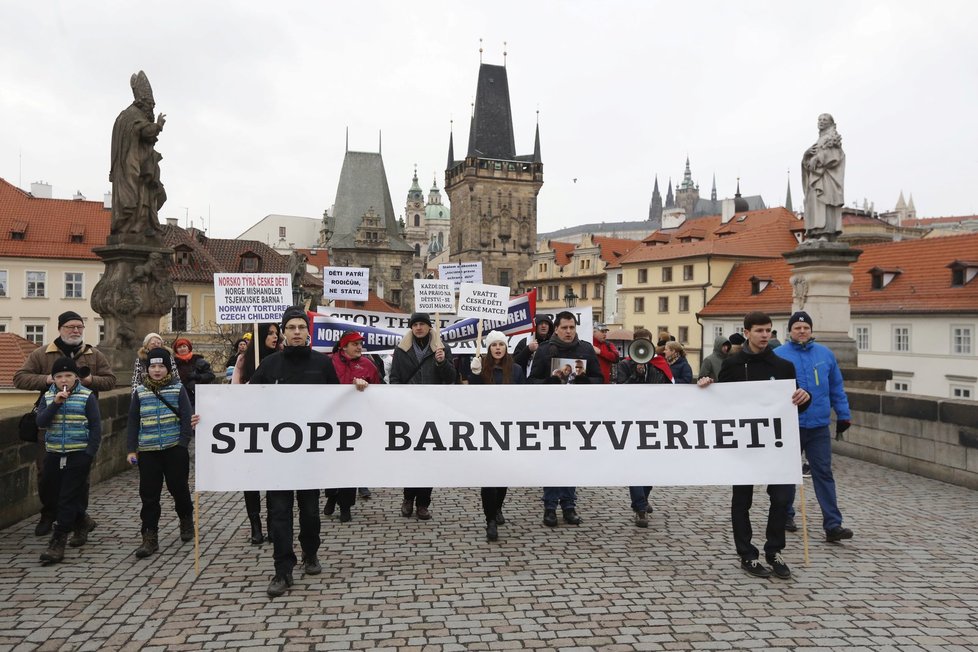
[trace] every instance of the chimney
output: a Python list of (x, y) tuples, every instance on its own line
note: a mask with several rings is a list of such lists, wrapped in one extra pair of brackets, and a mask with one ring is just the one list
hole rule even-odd
[(76, 193), (74, 194), (72, 199), (75, 201), (82, 201), (86, 200), (86, 197), (79, 191), (81, 190), (76, 190)]
[(36, 198), (52, 199), (52, 186), (45, 181), (31, 182), (31, 194)]
[(178, 218), (174, 218), (170, 217), (171, 218), (166, 218), (166, 220), (167, 226), (176, 227), (178, 226)]
[(105, 192), (103, 199), (103, 207), (106, 209), (111, 209), (112, 205), (112, 192)]
[(731, 220), (735, 213), (735, 199), (723, 199), (721, 205), (721, 223), (726, 224)]

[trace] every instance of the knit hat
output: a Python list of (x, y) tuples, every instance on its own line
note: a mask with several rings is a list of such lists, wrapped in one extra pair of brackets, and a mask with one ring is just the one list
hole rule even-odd
[(296, 306), (292, 306), (284, 310), (281, 321), (281, 329), (283, 332), (288, 322), (295, 319), (302, 319), (306, 324), (307, 328), (309, 328), (309, 320), (308, 315), (303, 308)]
[(343, 348), (349, 344), (359, 341), (363, 341), (363, 335), (357, 331), (349, 331), (341, 337), (339, 343), (339, 347)]
[(78, 366), (73, 358), (65, 356), (62, 356), (55, 361), (51, 371), (51, 375), (52, 377), (58, 373), (65, 372), (70, 372), (76, 375), (80, 375)]
[(500, 331), (495, 330), (490, 332), (484, 341), (487, 350), (493, 344), (498, 342), (502, 342), (508, 346), (508, 337)]
[(163, 338), (157, 333), (152, 332), (147, 334), (144, 338), (143, 343), (143, 347), (148, 346), (151, 339), (155, 337), (163, 341)]
[(428, 313), (420, 312), (416, 312), (411, 315), (409, 322), (409, 327), (411, 327), (416, 323), (425, 323), (430, 327), (434, 327)]
[(77, 313), (73, 311), (67, 311), (60, 314), (58, 318), (58, 327), (59, 329), (67, 322), (76, 320), (84, 323), (83, 318)]
[(796, 322), (800, 322), (807, 323), (813, 329), (813, 323), (810, 316), (807, 312), (803, 311), (797, 311), (790, 316), (788, 323), (788, 329), (789, 331)]
[(149, 351), (147, 357), (147, 365), (156, 364), (163, 364), (169, 371), (172, 367), (172, 359), (170, 353), (164, 348), (158, 347)]
[(742, 334), (734, 332), (728, 339), (729, 343), (732, 345), (742, 345), (746, 342), (746, 338)]
[(191, 352), (193, 349), (192, 343), (189, 339), (182, 337), (175, 339), (173, 344), (173, 348), (175, 351), (182, 345), (186, 344)]

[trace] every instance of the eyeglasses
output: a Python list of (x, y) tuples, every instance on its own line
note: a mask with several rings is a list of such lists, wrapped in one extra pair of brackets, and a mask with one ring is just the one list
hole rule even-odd
[(85, 325), (76, 325), (78, 326), (70, 325), (64, 325), (60, 328), (71, 331), (83, 331), (85, 327), (83, 326)]

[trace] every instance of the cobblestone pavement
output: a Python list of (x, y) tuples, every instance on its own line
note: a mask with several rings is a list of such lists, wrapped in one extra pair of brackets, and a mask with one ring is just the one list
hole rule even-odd
[[(352, 523), (323, 519), (322, 575), (303, 577), (300, 571), (289, 594), (273, 601), (264, 594), (272, 569), (270, 545), (250, 546), (242, 500), (239, 494), (202, 494), (201, 574), (195, 578), (192, 544), (181, 544), (169, 497), (165, 494), (160, 553), (142, 561), (131, 556), (138, 543), (138, 497), (135, 471), (92, 488), (91, 512), (99, 524), (85, 548), (68, 550), (65, 562), (45, 568), (37, 560), (47, 542), (33, 536), (34, 518), (0, 532), (0, 650), (194, 649), (253, 648), (303, 650), (398, 648), (406, 650), (551, 649), (574, 650), (978, 650), (978, 493), (838, 456), (835, 465), (842, 510), (857, 535), (846, 544), (828, 544), (821, 540), (820, 516), (809, 481), (806, 493), (811, 537), (810, 566), (804, 567), (800, 533), (789, 536), (785, 556), (794, 573), (792, 580), (756, 579), (741, 571), (731, 542), (728, 487), (654, 489), (654, 513), (647, 531), (634, 527), (624, 488), (588, 488), (578, 491), (582, 525), (543, 528), (539, 489), (511, 489), (499, 543), (486, 544), (477, 489), (436, 489), (430, 522), (399, 517), (400, 491), (375, 488), (373, 500), (357, 502)], [(766, 495), (758, 488), (754, 507), (755, 542), (766, 512)]]

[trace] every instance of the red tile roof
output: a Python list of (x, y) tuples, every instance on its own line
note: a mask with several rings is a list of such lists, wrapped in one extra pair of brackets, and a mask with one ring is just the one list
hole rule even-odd
[(14, 374), (20, 369), (31, 352), (39, 346), (13, 333), (0, 333), (0, 388), (12, 388)]
[[(946, 267), (955, 261), (972, 261), (978, 249), (978, 233), (866, 245), (859, 248), (864, 252), (853, 266), (853, 282), (850, 293), (851, 312), (855, 315), (902, 313), (961, 313), (978, 314), (978, 277), (962, 286), (951, 286), (951, 270)], [(698, 315), (705, 316), (741, 315), (751, 308), (777, 314), (788, 314), (792, 306), (791, 268), (782, 258), (765, 261), (740, 263), (735, 266), (721, 290)], [(886, 287), (875, 291), (871, 286), (873, 269), (901, 271)], [(772, 279), (772, 283), (760, 294), (751, 295), (751, 276)]]
[(312, 249), (308, 249), (296, 248), (296, 251), (306, 256), (308, 263), (317, 267), (321, 270), (330, 265), (329, 260), (328, 249), (324, 248), (317, 248), (314, 254)]
[[(105, 245), (111, 222), (111, 211), (104, 208), (103, 203), (95, 201), (37, 198), (0, 178), (0, 256), (18, 257), (99, 260), (98, 256), (92, 252), (92, 248)], [(11, 231), (24, 232), (24, 240), (12, 240)], [(81, 235), (82, 242), (72, 242), (71, 235)]]
[(936, 224), (951, 224), (968, 221), (978, 220), (978, 215), (969, 215), (965, 216), (949, 216), (925, 218), (919, 218), (903, 220), (903, 226), (909, 226), (921, 228), (927, 228)]
[(570, 263), (570, 259), (576, 246), (575, 244), (571, 243), (556, 241), (548, 241), (548, 246), (555, 252), (555, 262), (558, 266), (563, 267)]
[(594, 243), (600, 247), (600, 257), (606, 264), (611, 265), (616, 263), (624, 255), (641, 244), (641, 242), (636, 240), (601, 236), (594, 235), (593, 238)]

